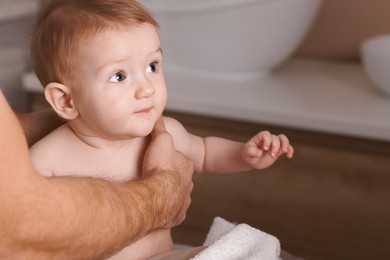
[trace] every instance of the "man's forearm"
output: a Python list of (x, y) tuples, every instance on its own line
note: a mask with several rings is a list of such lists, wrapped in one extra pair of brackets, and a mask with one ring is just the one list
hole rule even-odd
[[(156, 212), (149, 211), (160, 207), (153, 204), (153, 199), (158, 199), (148, 191), (155, 189), (153, 181), (142, 180), (138, 182), (123, 184), (114, 184), (96, 179), (87, 179), (81, 178), (76, 181), (69, 178), (53, 178), (47, 179), (37, 175), (38, 179), (31, 176), (23, 180), (18, 179), (18, 183), (10, 183), (14, 188), (13, 192), (6, 194), (13, 199), (10, 204), (5, 201), (0, 207), (3, 216), (0, 240), (5, 239), (4, 243), (0, 244), (6, 246), (7, 252), (0, 253), (0, 259), (6, 258), (19, 259), (32, 258), (30, 259), (90, 259), (108, 255), (145, 235), (160, 224), (153, 217)], [(26, 190), (27, 186), (30, 192), (21, 194), (19, 190)]]
[[(48, 178), (41, 176), (32, 169), (31, 174), (27, 174), (27, 166), (22, 166), (23, 172), (18, 173), (12, 168), (13, 175), (9, 175), (6, 181), (0, 181), (0, 259), (97, 259), (108, 256), (127, 245), (137, 240), (157, 228), (169, 228), (176, 224), (171, 220), (178, 213), (171, 211), (179, 208), (166, 203), (180, 200), (174, 196), (173, 190), (176, 185), (173, 179), (154, 174), (139, 180), (127, 183), (113, 183), (98, 179), (59, 177)], [(0, 171), (3, 176), (5, 171)]]

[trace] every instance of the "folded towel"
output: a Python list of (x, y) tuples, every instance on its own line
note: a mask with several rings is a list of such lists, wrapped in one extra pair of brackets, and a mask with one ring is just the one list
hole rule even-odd
[(203, 245), (208, 247), (191, 259), (196, 260), (237, 260), (241, 259), (250, 260), (275, 260), (279, 259), (280, 251), (280, 245), (279, 240), (275, 237), (250, 226), (246, 224), (240, 224), (236, 225), (225, 220), (217, 216), (214, 220)]

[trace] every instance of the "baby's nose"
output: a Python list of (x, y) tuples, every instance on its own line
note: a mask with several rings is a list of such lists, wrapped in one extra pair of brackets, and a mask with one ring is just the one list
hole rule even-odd
[(138, 99), (147, 98), (153, 95), (154, 93), (154, 89), (152, 85), (147, 81), (145, 81), (140, 84), (136, 91), (135, 96)]

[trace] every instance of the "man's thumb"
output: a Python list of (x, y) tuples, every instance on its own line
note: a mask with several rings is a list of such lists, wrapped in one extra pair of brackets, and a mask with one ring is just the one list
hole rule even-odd
[(152, 137), (152, 138), (156, 138), (159, 134), (167, 133), (164, 122), (163, 117), (160, 117), (156, 122), (153, 129), (151, 133)]

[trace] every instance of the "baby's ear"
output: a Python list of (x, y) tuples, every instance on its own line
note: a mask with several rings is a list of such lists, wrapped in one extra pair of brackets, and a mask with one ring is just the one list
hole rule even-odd
[(78, 112), (74, 104), (72, 95), (71, 90), (68, 86), (58, 83), (52, 83), (48, 84), (45, 88), (44, 94), (46, 99), (58, 115), (67, 120), (72, 120), (78, 116)]

